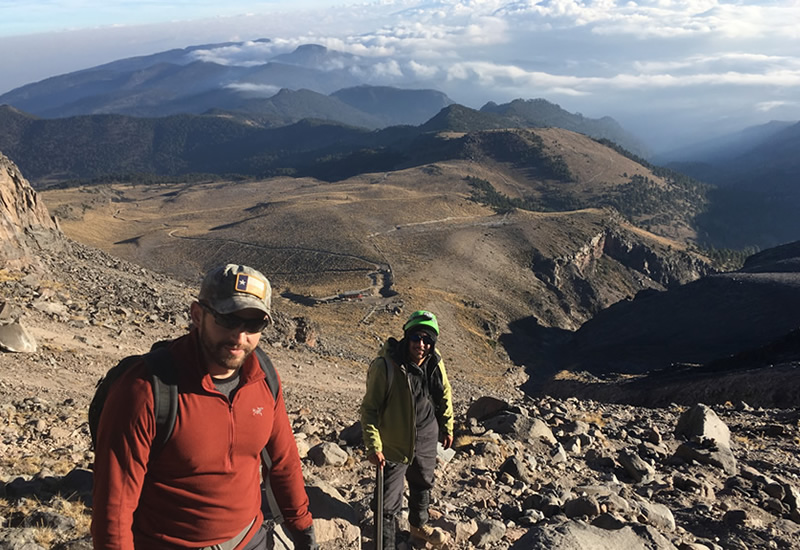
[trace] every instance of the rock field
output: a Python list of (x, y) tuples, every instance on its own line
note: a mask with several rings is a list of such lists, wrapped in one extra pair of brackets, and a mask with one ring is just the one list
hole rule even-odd
[[(746, 403), (648, 408), (567, 398), (529, 397), (519, 391), (520, 375), (512, 367), (507, 388), (487, 394), (470, 380), (453, 379), (457, 420), (455, 453), (441, 452), (433, 515), (435, 523), (451, 535), (450, 549), (713, 549), (800, 548), (800, 411), (753, 408)], [(53, 252), (41, 252), (42, 269), (0, 269), (0, 325), (20, 327), (27, 350), (0, 354), (0, 550), (91, 549), (88, 528), (91, 500), (91, 461), (86, 411), (95, 380), (120, 357), (146, 350), (153, 341), (184, 333), (192, 290), (172, 280), (67, 240)], [(301, 455), (322, 549), (374, 548), (370, 501), (374, 475), (361, 450), (357, 409), (364, 383), (367, 362), (349, 358), (344, 340), (314, 347), (297, 341), (297, 326), (278, 314), (277, 328), (268, 330), (263, 340), (283, 379), (287, 402)]]

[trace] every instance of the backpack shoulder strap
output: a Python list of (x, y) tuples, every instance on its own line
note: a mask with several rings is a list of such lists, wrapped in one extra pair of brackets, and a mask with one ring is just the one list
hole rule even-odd
[(166, 346), (157, 346), (143, 356), (150, 370), (154, 401), (154, 413), (156, 425), (156, 436), (153, 443), (155, 449), (161, 448), (170, 438), (173, 432), (177, 418), (178, 400), (178, 394), (177, 373), (173, 366), (171, 355)]
[(268, 356), (260, 347), (256, 347), (255, 352), (258, 362), (265, 374), (265, 380), (276, 402), (280, 389), (280, 383), (274, 366)]
[(395, 363), (393, 359), (387, 355), (383, 357), (385, 363), (386, 371), (386, 378), (387, 382), (384, 402), (387, 400), (390, 392), (393, 381), (395, 368), (394, 370)]
[[(267, 500), (274, 523), (283, 523), (283, 516), (270, 484), (269, 475), (272, 465), (272, 460), (265, 446), (261, 451), (261, 459), (265, 468), (264, 491), (263, 495)], [(255, 353), (258, 361), (265, 374), (265, 381), (276, 403), (280, 389), (280, 384), (277, 373), (271, 361), (267, 355), (260, 347), (255, 347)]]

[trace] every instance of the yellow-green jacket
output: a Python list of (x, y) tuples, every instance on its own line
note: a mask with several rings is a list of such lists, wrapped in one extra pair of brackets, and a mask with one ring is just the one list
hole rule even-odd
[[(367, 455), (381, 451), (388, 461), (400, 463), (409, 463), (413, 458), (416, 433), (415, 408), (406, 372), (400, 360), (400, 342), (390, 337), (380, 350), (377, 358), (371, 362), (368, 370), (366, 388), (360, 411), (363, 437)], [(452, 391), (441, 356), (435, 351), (425, 364), (425, 371), (439, 429), (440, 437), (453, 434), (453, 416)], [(391, 384), (387, 391), (387, 366), (392, 369)]]

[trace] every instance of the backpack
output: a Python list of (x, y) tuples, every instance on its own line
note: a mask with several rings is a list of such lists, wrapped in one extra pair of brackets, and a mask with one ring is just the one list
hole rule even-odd
[[(178, 398), (177, 373), (172, 364), (172, 359), (167, 346), (171, 341), (155, 342), (147, 354), (126, 357), (113, 367), (97, 382), (95, 392), (89, 406), (88, 417), (92, 448), (95, 448), (98, 428), (102, 410), (108, 394), (115, 381), (129, 368), (143, 359), (149, 371), (153, 388), (156, 434), (151, 451), (151, 455), (161, 449), (171, 437), (177, 420)], [(265, 381), (276, 403), (280, 386), (276, 370), (270, 359), (261, 348), (255, 347), (255, 353), (259, 364), (265, 374)], [(268, 481), (266, 478), (264, 496), (268, 501), (273, 518), (276, 523), (282, 523), (282, 516)], [(272, 462), (265, 447), (261, 452), (261, 458), (267, 471), (271, 470)]]

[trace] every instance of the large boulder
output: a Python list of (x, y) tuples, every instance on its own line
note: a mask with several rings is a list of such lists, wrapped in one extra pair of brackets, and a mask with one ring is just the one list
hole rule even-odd
[(55, 222), (50, 216), (44, 204), (39, 200), (38, 196), (13, 162), (0, 152), (0, 266), (17, 269), (38, 263), (35, 252), (38, 248), (51, 246), (59, 241), (62, 235)]

